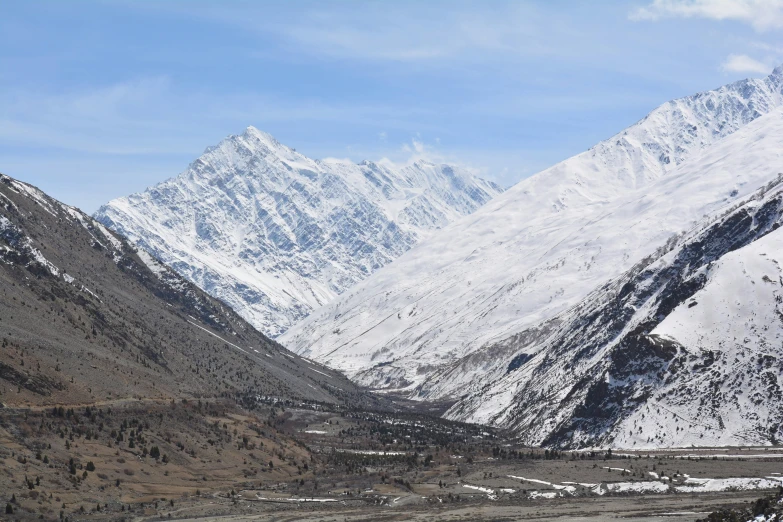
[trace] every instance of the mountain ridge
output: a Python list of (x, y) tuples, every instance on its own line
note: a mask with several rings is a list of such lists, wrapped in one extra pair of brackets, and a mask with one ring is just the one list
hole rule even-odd
[[(367, 386), (399, 390), (416, 398), (420, 386), (437, 387), (432, 378), (455, 361), (487, 349), (516, 333), (536, 327), (551, 328), (547, 324), (594, 289), (648, 255), (700, 216), (681, 211), (681, 223), (672, 221), (640, 240), (630, 231), (612, 243), (579, 234), (605, 219), (607, 210), (622, 196), (640, 190), (688, 165), (706, 151), (765, 115), (777, 114), (783, 102), (783, 68), (766, 78), (746, 80), (663, 104), (634, 125), (586, 151), (517, 184), (473, 214), (455, 222), (293, 327), (279, 339), (298, 352), (345, 371), (351, 378)], [(736, 198), (751, 188), (728, 182), (725, 187), (712, 187), (714, 201)], [(427, 398), (458, 397), (471, 374), (466, 374)], [(481, 375), (480, 365), (471, 370)], [(760, 185), (766, 180), (753, 178)]]
[(121, 233), (214, 296), (226, 302), (257, 327), (274, 336), (311, 311), (392, 260), (433, 231), (470, 212), (500, 192), (499, 187), (457, 167), (420, 161), (399, 167), (385, 163), (312, 160), (282, 144), (269, 134), (248, 126), (243, 134), (230, 136), (192, 162), (184, 172), (141, 193), (114, 200), (96, 211), (97, 220)]
[(3, 282), (0, 316), (3, 326), (3, 350), (8, 355), (0, 363), (0, 378), (19, 387), (17, 397), (4, 397), (4, 402), (28, 401), (34, 404), (90, 403), (99, 399), (217, 397), (252, 398), (266, 396), (331, 403), (376, 402), (337, 372), (300, 358), (255, 330), (221, 302), (210, 297), (147, 254), (137, 249), (79, 210), (54, 199), (32, 186), (0, 173), (0, 278)]
[[(779, 362), (783, 354), (777, 344), (781, 336), (780, 257), (783, 252), (783, 173), (778, 173), (770, 182), (675, 239), (562, 314), (536, 351), (529, 351), (534, 330), (505, 341), (492, 375), (486, 374), (472, 383), (467, 395), (445, 415), (513, 426), (526, 443), (565, 447), (588, 447), (608, 445), (626, 448), (756, 445), (777, 444), (783, 413), (780, 403)], [(510, 393), (515, 399), (508, 401), (498, 397)]]

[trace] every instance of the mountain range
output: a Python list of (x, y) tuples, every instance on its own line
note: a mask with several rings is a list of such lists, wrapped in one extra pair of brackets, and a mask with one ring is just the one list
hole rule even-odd
[(782, 284), (776, 250), (783, 143), (783, 66), (766, 78), (746, 80), (666, 103), (629, 128), (587, 150), (521, 182), (505, 192), (455, 166), (418, 162), (402, 167), (387, 162), (312, 161), (252, 127), (210, 149), (179, 176), (138, 194), (109, 202), (95, 217), (201, 287), (300, 355), (345, 373), (357, 384), (418, 400), (450, 404), (446, 418), (510, 428), (527, 444), (578, 448), (616, 443), (638, 448), (684, 445), (769, 444), (781, 439), (779, 318), (777, 286)]
[[(714, 287), (711, 277), (728, 276), (713, 265), (739, 247), (721, 232), (722, 246), (699, 259), (700, 266), (652, 267), (651, 262), (665, 263), (677, 248), (689, 253), (688, 240), (698, 245), (729, 209), (752, 216), (763, 191), (783, 170), (780, 154), (783, 149), (783, 68), (777, 68), (768, 78), (747, 80), (666, 103), (626, 130), (588, 150), (515, 185), (471, 215), (451, 225), (292, 327), (280, 341), (299, 353), (339, 369), (361, 384), (400, 392), (420, 400), (456, 400), (447, 417), (514, 428), (528, 443), (579, 446), (615, 441), (638, 447), (681, 444), (768, 443), (779, 438), (780, 406), (774, 402), (778, 373), (765, 374), (761, 388), (749, 384), (759, 373), (758, 358), (770, 357), (774, 369), (780, 348), (744, 335), (744, 326), (760, 306), (767, 314), (770, 301), (740, 304), (720, 319), (745, 348), (718, 345), (719, 334), (701, 331), (716, 325), (682, 318), (685, 297), (698, 289), (687, 278), (703, 277), (704, 291)], [(777, 222), (773, 212), (769, 222), (736, 232), (739, 245), (764, 237)], [(715, 361), (695, 388), (691, 380), (707, 361)], [(665, 284), (649, 271), (657, 270), (683, 281)], [(663, 350), (658, 361), (645, 366), (645, 353)], [(765, 277), (777, 282), (777, 272), (770, 271)], [(648, 383), (651, 371), (660, 382)], [(691, 435), (685, 438), (672, 422)]]
[(209, 149), (178, 176), (139, 193), (108, 202), (95, 213), (96, 219), (124, 236), (233, 309), (262, 332), (274, 337), (286, 331), (291, 325), (396, 258), (436, 230), (473, 211), (502, 191), (498, 186), (456, 166), (419, 161), (400, 166), (387, 161), (354, 163), (342, 160), (312, 160), (250, 126), (243, 134), (229, 137)]

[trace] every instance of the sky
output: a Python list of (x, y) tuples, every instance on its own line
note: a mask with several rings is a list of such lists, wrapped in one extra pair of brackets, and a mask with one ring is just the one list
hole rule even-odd
[(252, 125), (312, 158), (387, 159), (401, 163), (420, 158), (465, 165), (506, 187), (615, 134), (666, 101), (749, 77), (763, 77), (783, 61), (783, 0), (674, 0), (461, 2), (457, 1), (276, 1), (29, 1), (0, 3), (0, 171), (37, 186), (61, 200), (91, 212), (110, 199), (136, 192), (182, 172), (205, 148)]

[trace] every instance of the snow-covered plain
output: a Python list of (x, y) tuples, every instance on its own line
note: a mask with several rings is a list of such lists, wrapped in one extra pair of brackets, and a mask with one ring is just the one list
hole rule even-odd
[(347, 161), (311, 159), (276, 141), (273, 137), (250, 126), (242, 135), (228, 137), (215, 147), (211, 147), (182, 174), (139, 193), (111, 201), (98, 210), (95, 218), (122, 234), (215, 297), (224, 301), (262, 332), (276, 337), (293, 323), (391, 261), (436, 230), (473, 211), (502, 191), (497, 186), (478, 178), (466, 169), (423, 161), (401, 166), (387, 162), (354, 164)]

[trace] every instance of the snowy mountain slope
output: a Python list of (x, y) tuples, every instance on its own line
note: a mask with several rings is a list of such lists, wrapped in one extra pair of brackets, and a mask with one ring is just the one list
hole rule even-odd
[[(342, 370), (363, 384), (411, 391), (447, 366), (483, 347), (550, 320), (586, 296), (594, 288), (632, 266), (705, 213), (713, 211), (724, 201), (747, 192), (765, 181), (767, 173), (749, 172), (743, 186), (732, 177), (739, 171), (727, 171), (722, 184), (705, 181), (703, 196), (696, 204), (672, 201), (667, 195), (618, 208), (613, 205), (620, 197), (683, 169), (713, 143), (719, 143), (766, 114), (783, 105), (783, 66), (764, 80), (748, 80), (664, 104), (635, 125), (587, 151), (523, 181), (466, 218), (454, 223), (293, 327), (280, 340), (295, 351)], [(731, 162), (732, 150), (712, 159), (717, 170), (745, 167)], [(631, 224), (639, 212), (648, 208), (659, 209), (659, 221)], [(461, 379), (443, 394), (455, 392), (466, 379)], [(756, 141), (751, 131), (734, 140), (741, 140)]]
[(608, 284), (597, 289), (576, 306), (558, 316), (557, 325), (540, 337), (537, 350), (531, 353), (529, 339), (542, 332), (531, 331), (508, 340), (494, 350), (504, 355), (484, 362), (492, 367), (470, 385), (469, 393), (446, 416), (500, 424), (514, 428), (528, 443), (575, 447), (611, 444), (631, 448), (665, 446), (771, 444), (783, 438), (783, 343), (783, 270), (780, 265), (783, 253), (783, 173), (755, 194), (709, 219)]
[(277, 142), (273, 137), (250, 126), (242, 135), (232, 136), (210, 148), (182, 174), (138, 194), (113, 200), (98, 210), (96, 219), (127, 237), (215, 297), (227, 303), (252, 324), (269, 335), (278, 335), (299, 319), (405, 252), (418, 241), (459, 217), (467, 215), (502, 191), (498, 187), (459, 168), (420, 161), (403, 167), (383, 163), (312, 160)]

